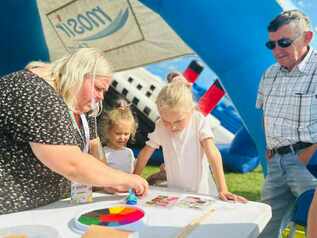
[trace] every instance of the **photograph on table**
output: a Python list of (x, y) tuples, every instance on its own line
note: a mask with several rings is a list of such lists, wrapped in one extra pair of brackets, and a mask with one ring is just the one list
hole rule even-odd
[(146, 201), (145, 205), (155, 207), (170, 208), (176, 204), (176, 203), (179, 199), (179, 197), (175, 196), (161, 195), (159, 195), (148, 201)]
[(186, 196), (178, 201), (176, 205), (177, 206), (183, 208), (200, 209), (200, 210), (211, 207), (215, 202), (215, 200), (211, 198), (207, 198), (196, 196)]

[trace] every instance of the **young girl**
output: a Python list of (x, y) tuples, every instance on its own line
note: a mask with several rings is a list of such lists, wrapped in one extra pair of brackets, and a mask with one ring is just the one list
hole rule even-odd
[(137, 124), (132, 112), (129, 107), (125, 100), (119, 100), (114, 108), (102, 114), (100, 120), (100, 133), (102, 144), (104, 145), (103, 150), (107, 161), (106, 161), (109, 166), (129, 173), (133, 173), (135, 160), (132, 150), (126, 146), (130, 138), (132, 139), (135, 135), (137, 127)]
[[(223, 200), (246, 201), (245, 198), (235, 195), (229, 192), (226, 185), (223, 170), (221, 156), (212, 140), (213, 136), (208, 118), (204, 117), (195, 107), (191, 91), (187, 83), (182, 80), (174, 80), (162, 89), (157, 98), (156, 102), (160, 116), (160, 119), (156, 122), (155, 129), (149, 136), (146, 146), (142, 149), (138, 157), (134, 174), (141, 174), (148, 160), (154, 151), (161, 146), (163, 150), (164, 160), (167, 177), (168, 186), (182, 189), (193, 192), (209, 195), (216, 195), (218, 189), (218, 196)], [(209, 164), (211, 166), (217, 187), (214, 182), (209, 168)]]

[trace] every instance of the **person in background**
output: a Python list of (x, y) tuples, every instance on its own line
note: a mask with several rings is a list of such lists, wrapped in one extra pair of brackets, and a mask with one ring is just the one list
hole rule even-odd
[(80, 150), (89, 143), (89, 136), (79, 131), (74, 122), (84, 113), (97, 110), (96, 104), (102, 101), (104, 92), (107, 91), (112, 79), (112, 73), (109, 65), (101, 50), (90, 48), (82, 48), (72, 54), (50, 63), (30, 67), (4, 76), (0, 80), (0, 181), (1, 185), (0, 192), (0, 214), (4, 214), (39, 207), (56, 201), (69, 195), (70, 189), (70, 181), (101, 187), (108, 187), (120, 191), (126, 191), (130, 188), (134, 189), (138, 195), (144, 195), (148, 189), (148, 183), (140, 177), (132, 174), (128, 174), (111, 168), (92, 156)]
[(120, 99), (115, 107), (109, 111), (105, 111), (101, 114), (99, 122), (99, 135), (100, 135), (103, 147), (103, 151), (107, 161), (108, 166), (117, 169), (121, 170), (127, 173), (133, 173), (135, 165), (135, 160), (133, 152), (130, 148), (126, 147), (129, 140), (134, 138), (137, 128), (137, 123), (135, 118), (128, 104), (124, 99)]
[(262, 191), (262, 201), (272, 206), (272, 218), (259, 237), (279, 238), (280, 229), (283, 219), (287, 219), (287, 215), (294, 204), (297, 197), (305, 191), (316, 187), (317, 181), (305, 167), (304, 160), (314, 149), (314, 145), (317, 141), (317, 100), (316, 96), (317, 86), (317, 53), (310, 45), (313, 35), (308, 18), (301, 12), (297, 10), (290, 10), (281, 13), (268, 24), (268, 39), (266, 46), (272, 53), (277, 62), (268, 68), (262, 76), (259, 86), (256, 103), (256, 107), (263, 111), (265, 133), (267, 149), (268, 173)]
[[(163, 150), (164, 161), (167, 178), (168, 187), (180, 189), (187, 191), (209, 195), (218, 195), (220, 199), (246, 202), (245, 198), (236, 195), (229, 192), (226, 185), (223, 170), (221, 156), (219, 152), (212, 141), (213, 135), (208, 121), (195, 107), (190, 87), (184, 80), (174, 80), (162, 89), (157, 97), (156, 102), (160, 116), (160, 119), (156, 122), (154, 131), (148, 135), (149, 139), (146, 143), (146, 145), (140, 152), (137, 161), (134, 173), (141, 174), (152, 153), (161, 146)], [(216, 181), (217, 187), (213, 181), (212, 174)], [(213, 170), (211, 175), (209, 164)]]

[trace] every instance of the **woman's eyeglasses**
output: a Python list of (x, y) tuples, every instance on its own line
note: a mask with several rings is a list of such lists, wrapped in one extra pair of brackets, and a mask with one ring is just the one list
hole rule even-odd
[(297, 36), (297, 37), (293, 39), (287, 38), (282, 38), (276, 41), (269, 41), (265, 43), (267, 44), (265, 44), (268, 49), (272, 50), (276, 48), (276, 44), (277, 45), (281, 48), (286, 48), (292, 45), (293, 42), (298, 39), (301, 35)]

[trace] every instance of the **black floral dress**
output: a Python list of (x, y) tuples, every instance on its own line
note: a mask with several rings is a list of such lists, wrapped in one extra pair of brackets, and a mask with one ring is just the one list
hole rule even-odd
[[(74, 128), (70, 117), (68, 109), (62, 98), (56, 94), (53, 88), (45, 81), (29, 71), (23, 70), (5, 76), (0, 79), (0, 214), (4, 214), (38, 207), (56, 201), (69, 195), (70, 187), (70, 182), (60, 175), (55, 173), (49, 169), (38, 160), (33, 153), (30, 146), (30, 142), (55, 145), (77, 145), (83, 148), (83, 143), (79, 134)], [(96, 135), (93, 131), (92, 135)]]

